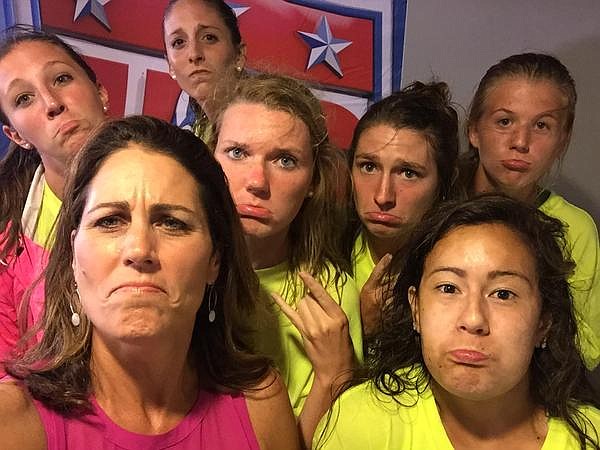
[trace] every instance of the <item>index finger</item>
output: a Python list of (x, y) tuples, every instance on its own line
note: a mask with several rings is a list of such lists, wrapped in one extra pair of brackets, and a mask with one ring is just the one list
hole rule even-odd
[(303, 323), (301, 318), (297, 311), (292, 308), (281, 296), (276, 293), (271, 293), (270, 295), (290, 321), (302, 334), (303, 332)]
[(305, 272), (299, 272), (299, 275), (303, 282), (310, 292), (311, 295), (326, 313), (330, 316), (335, 316), (342, 312), (340, 305), (335, 301), (333, 299), (323, 286), (309, 274)]
[(390, 265), (392, 258), (392, 254), (386, 253), (379, 261), (374, 268), (365, 284), (366, 287), (368, 285), (369, 288), (375, 288), (381, 285), (382, 280), (388, 269)]

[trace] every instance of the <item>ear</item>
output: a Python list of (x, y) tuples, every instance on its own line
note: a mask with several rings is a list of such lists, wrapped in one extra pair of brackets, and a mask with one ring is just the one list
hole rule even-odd
[(408, 290), (408, 298), (411, 309), (412, 314), (413, 324), (415, 331), (420, 334), (421, 330), (420, 329), (420, 321), (418, 303), (418, 297), (417, 288), (411, 285)]
[(28, 149), (32, 148), (31, 144), (20, 136), (20, 135), (13, 127), (6, 125), (2, 125), (2, 129), (5, 135), (13, 142), (21, 147)]
[(169, 62), (168, 63), (168, 72), (170, 76), (173, 80), (176, 80), (176, 75), (174, 70)]
[(545, 315), (540, 318), (538, 329), (536, 335), (536, 347), (540, 347), (542, 343), (545, 339), (552, 324), (552, 320), (549, 315)]
[(209, 265), (207, 277), (206, 283), (210, 284), (214, 284), (218, 277), (220, 269), (220, 255), (218, 251), (214, 251), (209, 260)]
[(97, 87), (98, 91), (103, 107), (106, 113), (108, 111), (109, 103), (109, 97), (108, 92), (104, 86), (100, 83), (97, 83)]
[(235, 62), (235, 66), (238, 67), (244, 68), (246, 63), (246, 49), (247, 51), (246, 44), (242, 42), (239, 47), (239, 52)]
[(72, 268), (74, 276), (77, 272), (78, 265), (76, 261), (76, 258), (74, 248), (74, 241), (77, 234), (77, 230), (72, 230), (70, 237), (72, 253)]
[(479, 134), (476, 126), (471, 124), (468, 128), (467, 134), (468, 134), (469, 141), (472, 147), (478, 149), (480, 148), (479, 144), (480, 144)]

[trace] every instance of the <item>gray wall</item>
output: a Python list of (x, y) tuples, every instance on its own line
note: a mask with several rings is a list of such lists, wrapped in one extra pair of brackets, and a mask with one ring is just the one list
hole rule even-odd
[(572, 140), (559, 175), (550, 186), (573, 203), (585, 209), (600, 223), (600, 0), (408, 0), (404, 61), (402, 79), (404, 85), (413, 80), (428, 80), (434, 75), (449, 83), (455, 101), (467, 108), (479, 80), (487, 68), (502, 58), (512, 54), (527, 51), (548, 52), (559, 58), (570, 70), (576, 82), (579, 97)]

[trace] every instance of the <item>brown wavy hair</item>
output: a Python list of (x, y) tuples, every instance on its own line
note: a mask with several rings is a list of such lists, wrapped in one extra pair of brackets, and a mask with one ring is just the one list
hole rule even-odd
[[(0, 228), (3, 232), (0, 241), (0, 261), (6, 261), (9, 255), (21, 252), (17, 247), (23, 232), (21, 225), (21, 218), (32, 179), (37, 168), (41, 163), (41, 159), (37, 151), (23, 148), (11, 142), (7, 153), (0, 163)], [(97, 80), (94, 71), (76, 51), (57, 36), (22, 26), (17, 26), (6, 31), (0, 44), (0, 61), (23, 42), (40, 42), (60, 48), (78, 65), (82, 68), (92, 83), (96, 84)], [(11, 126), (10, 122), (4, 111), (0, 109), (0, 121), (3, 125)]]
[(301, 120), (308, 127), (313, 156), (313, 165), (312, 196), (305, 199), (301, 209), (291, 223), (289, 231), (290, 247), (288, 260), (289, 266), (289, 287), (293, 289), (293, 285), (300, 270), (306, 270), (326, 284), (333, 282), (337, 285), (340, 278), (350, 271), (350, 266), (343, 256), (341, 230), (347, 219), (346, 205), (349, 176), (342, 152), (330, 142), (325, 118), (319, 101), (303, 83), (290, 77), (276, 74), (260, 74), (255, 76), (241, 79), (230, 93), (226, 102), (221, 107), (215, 123), (216, 133), (213, 142), (213, 149), (218, 136), (224, 111), (231, 105), (239, 103), (259, 104), (276, 111), (283, 111)]
[(253, 311), (258, 299), (258, 282), (251, 267), (244, 240), (242, 228), (222, 170), (202, 141), (189, 132), (157, 119), (141, 116), (132, 116), (124, 119), (110, 121), (101, 126), (75, 159), (67, 184), (57, 229), (56, 242), (45, 273), (45, 309), (41, 327), (44, 333), (41, 342), (7, 364), (7, 372), (24, 383), (34, 397), (50, 407), (64, 414), (75, 413), (88, 409), (92, 375), (90, 369), (92, 323), (82, 315), (80, 327), (73, 327), (70, 321), (70, 304), (74, 302), (74, 309), (82, 310), (74, 295), (73, 252), (70, 234), (79, 227), (87, 198), (88, 188), (101, 166), (111, 155), (133, 143), (176, 160), (193, 176), (199, 186), (200, 200), (206, 213), (213, 248), (219, 253), (220, 269), (213, 288), (217, 298), (215, 310), (217, 319), (212, 323), (208, 322), (208, 291), (197, 314), (189, 351), (190, 361), (197, 371), (202, 384), (213, 388), (224, 387), (236, 391), (250, 389), (267, 376), (271, 363), (265, 358), (254, 355), (247, 344), (248, 323), (246, 319)]

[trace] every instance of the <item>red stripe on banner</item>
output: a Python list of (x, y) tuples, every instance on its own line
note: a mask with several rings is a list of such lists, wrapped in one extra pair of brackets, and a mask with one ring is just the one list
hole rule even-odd
[(327, 121), (331, 141), (340, 148), (344, 149), (348, 149), (351, 143), (353, 131), (358, 121), (355, 115), (341, 105), (325, 101), (320, 101)]
[(123, 117), (124, 113), (127, 88), (128, 74), (128, 66), (124, 64), (104, 59), (88, 56), (84, 56), (85, 61), (90, 65), (97, 75), (97, 80), (107, 89), (109, 96), (109, 102), (110, 106), (109, 113), (111, 117)]
[(143, 110), (143, 114), (152, 116), (171, 122), (181, 90), (177, 83), (166, 73), (152, 70), (147, 70)]

